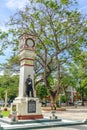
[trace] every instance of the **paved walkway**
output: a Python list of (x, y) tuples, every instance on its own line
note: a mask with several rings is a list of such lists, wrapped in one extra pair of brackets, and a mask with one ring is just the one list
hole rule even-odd
[[(78, 120), (79, 121), (80, 120), (81, 121), (87, 118), (87, 107), (76, 107), (78, 108), (72, 107), (66, 107), (66, 111), (57, 111), (56, 114), (58, 117), (62, 119), (62, 118), (65, 119)], [(49, 117), (51, 115), (51, 111), (50, 110), (48, 111), (41, 110), (43, 111), (41, 112), (45, 115), (43, 116), (48, 116)]]
[[(67, 121), (67, 120), (72, 121), (82, 121), (87, 118), (87, 107), (77, 107), (79, 108), (72, 107), (68, 107), (67, 106), (66, 111), (58, 111), (56, 112), (56, 116), (61, 119)], [(60, 127), (62, 126), (58, 127), (54, 127), (52, 126), (51, 128), (47, 128), (39, 129), (40, 130), (87, 130), (87, 125), (79, 125), (77, 126), (66, 126)], [(44, 115), (44, 118), (50, 118), (51, 115), (51, 111), (49, 110), (50, 111), (46, 111), (42, 110), (42, 114)], [(4, 124), (6, 128), (8, 125), (6, 126), (7, 125), (3, 123), (1, 123), (4, 127)], [(51, 123), (52, 122), (48, 122), (47, 125)], [(31, 123), (30, 125), (32, 125)]]
[(41, 130), (87, 130), (87, 125), (81, 125), (79, 126), (75, 126), (63, 127), (50, 128), (42, 129), (38, 129)]
[[(52, 128), (40, 129), (39, 130), (87, 130), (87, 125), (86, 127), (82, 126), (82, 129), (80, 129), (78, 126), (77, 128), (73, 128), (65, 127), (66, 128), (62, 127)], [(81, 126), (80, 125), (80, 127), (81, 127)]]
[(38, 130), (77, 130), (79, 129), (71, 128), (66, 128), (68, 127), (64, 128), (62, 127), (58, 127), (56, 128), (52, 128), (40, 129)]
[[(82, 121), (86, 119), (87, 119), (87, 107), (83, 107), (79, 106), (77, 108), (73, 107), (66, 107), (66, 111), (57, 111), (56, 114), (58, 117), (59, 118), (63, 119), (67, 119), (77, 121)], [(39, 129), (42, 130), (87, 130), (87, 125), (81, 125), (79, 126), (72, 126), (66, 127), (68, 126), (64, 127), (51, 128), (43, 129)], [(44, 117), (49, 117), (51, 114), (51, 112), (49, 111), (42, 111), (44, 115)]]

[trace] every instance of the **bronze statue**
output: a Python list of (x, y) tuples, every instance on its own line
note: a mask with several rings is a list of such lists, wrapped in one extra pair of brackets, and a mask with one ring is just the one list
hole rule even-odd
[(28, 79), (27, 77), (25, 84), (26, 84), (26, 94), (29, 98), (31, 93), (31, 97), (34, 97), (33, 93), (33, 89), (32, 85), (33, 87), (32, 82), (32, 78), (31, 80), (30, 75), (28, 75)]

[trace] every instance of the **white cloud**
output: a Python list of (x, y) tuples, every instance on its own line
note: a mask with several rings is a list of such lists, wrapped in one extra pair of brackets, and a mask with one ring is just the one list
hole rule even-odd
[(11, 9), (21, 9), (25, 6), (28, 1), (29, 0), (7, 0), (6, 6)]

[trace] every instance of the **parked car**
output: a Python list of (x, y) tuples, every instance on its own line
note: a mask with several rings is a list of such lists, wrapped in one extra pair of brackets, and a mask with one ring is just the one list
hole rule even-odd
[(13, 99), (12, 99), (8, 101), (8, 106), (10, 106), (13, 101)]
[(42, 107), (45, 106), (50, 106), (50, 101), (41, 101), (41, 105)]
[(69, 102), (69, 104), (70, 106), (74, 106), (74, 103), (73, 102)]
[(0, 100), (0, 106), (4, 106), (5, 104), (4, 100)]
[[(0, 106), (4, 107), (5, 105), (5, 101), (4, 100), (0, 100)], [(7, 105), (5, 106), (10, 106), (11, 102), (7, 102)]]
[(41, 106), (43, 106), (41, 107), (46, 106), (46, 102), (45, 101), (41, 101)]
[(74, 105), (81, 106), (82, 105), (82, 101), (80, 100), (77, 101), (76, 102), (75, 100)]

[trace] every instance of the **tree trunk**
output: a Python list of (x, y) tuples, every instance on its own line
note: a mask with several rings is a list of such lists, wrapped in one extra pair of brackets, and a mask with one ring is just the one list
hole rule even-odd
[(84, 106), (84, 92), (82, 92), (82, 97), (81, 95), (82, 101), (82, 106)]
[(57, 82), (58, 80), (57, 89), (57, 94), (61, 93), (60, 92), (60, 62), (58, 56), (58, 50), (56, 53), (56, 59), (57, 71)]
[(56, 104), (57, 91), (57, 90), (54, 91), (50, 90), (51, 98), (52, 104)]

